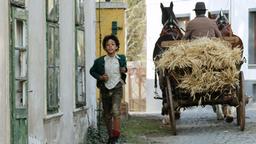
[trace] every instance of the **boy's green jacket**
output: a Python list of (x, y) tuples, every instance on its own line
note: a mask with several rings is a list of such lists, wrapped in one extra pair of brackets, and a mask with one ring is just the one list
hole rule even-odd
[[(90, 74), (97, 80), (97, 87), (100, 88), (104, 85), (104, 81), (102, 81), (100, 80), (100, 76), (104, 74), (105, 72), (105, 62), (104, 58), (106, 55), (100, 57), (95, 60), (93, 65), (90, 70)], [(126, 57), (124, 55), (118, 54), (117, 53), (117, 57), (119, 62), (120, 67), (125, 67), (127, 72), (127, 66)], [(125, 73), (121, 73), (121, 78), (125, 83), (126, 75)]]

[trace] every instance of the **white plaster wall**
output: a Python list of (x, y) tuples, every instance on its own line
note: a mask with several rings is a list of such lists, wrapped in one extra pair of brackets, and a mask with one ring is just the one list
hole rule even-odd
[(29, 39), (28, 37), (29, 48), (28, 67), (29, 67), (28, 71), (29, 79), (29, 88), (32, 92), (29, 93), (28, 98), (28, 129), (29, 143), (42, 143), (45, 137), (43, 118), (45, 117), (46, 113), (46, 39), (45, 6), (45, 0), (39, 0), (35, 1), (27, 1), (27, 8), (29, 16), (28, 19), (28, 32)]
[(0, 6), (0, 82), (0, 115), (1, 113), (0, 122), (0, 143), (7, 144), (11, 143), (10, 142), (10, 118), (9, 91), (9, 36), (8, 32), (9, 30), (8, 11), (8, 1), (4, 0), (0, 0), (1, 5)]
[(60, 144), (72, 144), (81, 143), (84, 139), (85, 134), (87, 127), (91, 124), (96, 124), (96, 94), (95, 81), (89, 74), (89, 69), (95, 58), (95, 18), (96, 20), (95, 11), (95, 0), (85, 0), (85, 27), (86, 61), (86, 88), (87, 104), (86, 108), (89, 111), (82, 109), (75, 109), (75, 46), (74, 1), (66, 0), (60, 0), (60, 7), (59, 28), (60, 32), (60, 112), (53, 115), (47, 115), (46, 108), (46, 55), (46, 28), (45, 5), (45, 0), (38, 0), (36, 1), (28, 1), (29, 21), (29, 90), (33, 90), (29, 95), (29, 114), (28, 118), (29, 132), (29, 143), (35, 143), (39, 144), (43, 143)]
[[(75, 109), (75, 86), (74, 82), (75, 76), (75, 67), (74, 30), (74, 1), (66, 0), (60, 0), (60, 48), (61, 62), (60, 77), (61, 81), (60, 86), (60, 113), (52, 117), (46, 114), (46, 28), (45, 5), (45, 0), (40, 0), (34, 1), (26, 0), (26, 8), (29, 12), (28, 23), (28, 36), (29, 54), (28, 61), (29, 69), (29, 87), (28, 106), (28, 135), (29, 143), (37, 144), (46, 143), (60, 143), (65, 144), (80, 143), (84, 140), (83, 138), (87, 127), (92, 124), (96, 124), (96, 94), (95, 81), (89, 74), (89, 70), (95, 58), (95, 29), (96, 21), (95, 0), (85, 0), (85, 31), (86, 35), (85, 39), (86, 49), (86, 84), (87, 104), (86, 108), (89, 111), (83, 110)], [(0, 54), (0, 77), (1, 81), (0, 86), (0, 111), (1, 115), (0, 120), (0, 144), (10, 144), (10, 131), (9, 86), (9, 20), (8, 6), (9, 1), (4, 0), (0, 0)]]
[[(235, 34), (239, 36), (242, 40), (244, 45), (244, 55), (248, 60), (248, 32), (249, 34), (248, 27), (248, 8), (256, 8), (256, 1), (254, 0), (213, 0), (173, 0), (174, 4), (174, 13), (177, 15), (185, 14), (190, 16), (191, 20), (196, 16), (193, 10), (195, 6), (196, 2), (201, 1), (205, 2), (206, 8), (210, 11), (229, 10), (231, 6), (231, 13), (230, 11), (232, 28)], [(161, 0), (157, 1), (153, 0), (146, 0), (147, 11), (147, 91), (147, 111), (159, 111), (161, 107), (161, 103), (156, 102), (153, 98), (154, 94), (153, 92), (154, 82), (154, 64), (152, 58), (153, 51), (155, 43), (159, 36), (162, 27), (161, 20), (161, 14), (160, 3), (162, 2), (164, 6), (169, 6), (171, 1), (169, 0)], [(256, 69), (248, 69), (248, 63), (245, 63), (242, 68), (244, 72), (245, 76), (245, 80), (256, 80)], [(159, 94), (160, 92), (159, 88), (158, 90)]]
[(64, 114), (61, 118), (59, 131), (60, 135), (58, 142), (61, 143), (66, 144), (70, 144), (74, 143), (73, 114), (75, 103), (74, 98), (75, 100), (75, 45), (74, 12), (75, 5), (74, 1), (66, 0), (61, 0), (60, 3), (59, 23), (60, 33), (60, 111)]
[(96, 57), (96, 36), (95, 38), (96, 32), (96, 8), (95, 10), (96, 5), (95, 0), (85, 0), (85, 44), (86, 50), (85, 48), (86, 58), (86, 94), (87, 104), (89, 119), (89, 124), (91, 124), (95, 125), (96, 123), (96, 82), (94, 78), (89, 74), (89, 71), (91, 67), (93, 64), (94, 60)]
[[(252, 8), (256, 8), (256, 1), (254, 0), (247, 0), (245, 1), (236, 0), (232, 1), (232, 18), (233, 16), (231, 23), (232, 21), (232, 26), (234, 33), (235, 33), (241, 37), (244, 45), (244, 55), (248, 61), (248, 41), (249, 37), (248, 37), (250, 32), (248, 28), (249, 24), (248, 25), (249, 19), (249, 9)], [(248, 68), (248, 62), (244, 64), (243, 65), (243, 69), (245, 77), (245, 80), (256, 80), (256, 69)]]
[[(161, 14), (160, 3), (161, 1), (150, 0), (146, 0), (146, 4), (147, 24), (147, 63), (146, 82), (146, 90), (147, 88), (146, 94), (146, 112), (160, 112), (161, 106), (161, 102), (163, 101), (153, 99), (154, 95), (153, 96), (154, 92), (154, 65), (152, 57), (153, 53), (154, 46), (159, 36), (161, 29), (162, 25), (161, 20)], [(161, 96), (161, 91), (158, 86), (158, 91)], [(163, 4), (166, 5), (167, 7), (167, 4)], [(168, 5), (170, 4), (169, 2)]]

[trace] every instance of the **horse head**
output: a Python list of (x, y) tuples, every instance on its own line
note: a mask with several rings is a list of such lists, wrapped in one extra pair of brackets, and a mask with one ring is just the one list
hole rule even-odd
[(170, 5), (170, 7), (164, 7), (162, 3), (160, 5), (162, 13), (162, 21), (163, 27), (159, 37), (155, 45), (154, 51), (153, 54), (153, 59), (157, 58), (155, 57), (161, 55), (162, 52), (164, 51), (162, 47), (161, 48), (161, 43), (162, 41), (177, 40), (181, 39), (183, 37), (183, 33), (181, 31), (179, 27), (178, 22), (175, 15), (173, 11), (173, 2), (171, 2)]
[(164, 7), (162, 3), (161, 2), (160, 6), (162, 13), (162, 24), (164, 25), (168, 25), (174, 23), (176, 23), (177, 25), (178, 22), (173, 11), (173, 2), (171, 2), (169, 7)]
[(221, 10), (216, 19), (216, 21), (218, 28), (222, 34), (222, 36), (232, 36), (233, 34), (231, 27), (231, 26), (227, 17), (223, 14), (222, 10)]
[(178, 25), (178, 21), (173, 11), (173, 2), (171, 2), (169, 7), (164, 7), (162, 3), (160, 5), (162, 13), (162, 20), (163, 28), (160, 35), (164, 35), (172, 33), (178, 34), (179, 36), (183, 36), (181, 30), (180, 30)]
[(216, 19), (216, 21), (218, 28), (220, 31), (222, 35), (222, 36), (227, 37), (237, 37), (238, 41), (235, 42), (231, 44), (233, 48), (236, 47), (243, 49), (243, 43), (240, 37), (234, 34), (232, 30), (231, 25), (229, 22), (228, 18), (224, 15), (222, 11), (221, 10)]

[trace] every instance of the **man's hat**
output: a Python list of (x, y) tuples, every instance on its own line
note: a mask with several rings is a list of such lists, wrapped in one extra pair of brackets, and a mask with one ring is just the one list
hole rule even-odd
[(197, 2), (195, 6), (194, 12), (195, 11), (203, 11), (207, 10), (205, 6), (205, 3), (203, 2)]

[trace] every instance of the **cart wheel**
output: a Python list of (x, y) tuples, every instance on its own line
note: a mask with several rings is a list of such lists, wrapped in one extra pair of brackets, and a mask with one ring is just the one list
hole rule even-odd
[(166, 89), (167, 96), (166, 94), (167, 98), (167, 101), (169, 110), (168, 110), (170, 122), (171, 127), (172, 131), (173, 136), (174, 135), (178, 134), (176, 132), (176, 127), (175, 112), (173, 103), (172, 92), (171, 87), (170, 80), (168, 76), (166, 76), (167, 86), (167, 91)]
[(244, 83), (243, 85), (244, 80), (244, 76), (242, 70), (239, 75), (239, 96), (238, 94), (239, 102), (239, 106), (237, 108), (237, 122), (239, 126), (240, 124), (240, 130), (243, 131), (245, 127), (245, 104), (244, 89)]

